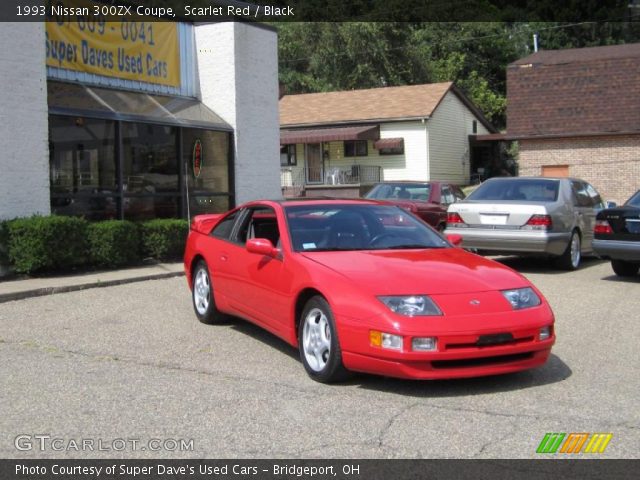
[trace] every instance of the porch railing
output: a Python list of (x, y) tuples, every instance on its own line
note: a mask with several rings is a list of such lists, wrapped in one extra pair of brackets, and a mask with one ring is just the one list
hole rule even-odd
[(302, 169), (296, 169), (289, 167), (281, 167), (281, 187), (285, 196), (300, 196), (307, 185), (369, 185), (381, 181), (382, 169), (380, 166), (367, 165), (354, 165), (345, 167), (310, 167), (306, 166)]

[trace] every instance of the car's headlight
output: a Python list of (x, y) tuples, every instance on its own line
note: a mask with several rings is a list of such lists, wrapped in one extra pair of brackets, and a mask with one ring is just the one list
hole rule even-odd
[(407, 296), (381, 296), (377, 298), (384, 303), (391, 311), (398, 314), (411, 317), (414, 316), (429, 316), (442, 315), (442, 313), (435, 303), (427, 296), (423, 295), (411, 295)]
[(528, 287), (524, 288), (501, 291), (503, 295), (509, 302), (514, 309), (521, 309), (533, 307), (540, 305), (541, 301), (539, 297), (532, 288)]

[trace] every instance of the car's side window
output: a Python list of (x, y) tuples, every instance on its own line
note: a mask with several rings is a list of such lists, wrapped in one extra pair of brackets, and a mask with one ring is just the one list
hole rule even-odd
[(443, 185), (441, 188), (441, 203), (445, 205), (448, 205), (452, 203), (455, 203), (456, 199), (450, 189), (448, 185)]
[(585, 188), (586, 192), (590, 199), (591, 204), (594, 208), (601, 209), (605, 208), (604, 202), (602, 200), (599, 194), (591, 184), (585, 183)]
[(270, 207), (256, 207), (248, 210), (246, 215), (240, 225), (235, 236), (235, 241), (241, 244), (245, 244), (247, 240), (254, 238), (262, 238), (270, 240), (274, 246), (279, 246), (280, 234), (275, 211)]
[(211, 235), (222, 239), (229, 240), (237, 217), (238, 212), (237, 211), (230, 214), (225, 218), (215, 227), (211, 233)]
[(572, 187), (575, 195), (574, 204), (581, 207), (592, 207), (592, 201), (588, 195), (586, 187), (584, 183), (576, 181), (572, 181)]

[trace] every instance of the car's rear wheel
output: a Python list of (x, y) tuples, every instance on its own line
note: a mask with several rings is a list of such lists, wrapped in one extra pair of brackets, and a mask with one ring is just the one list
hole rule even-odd
[(619, 276), (628, 277), (635, 276), (638, 272), (640, 268), (640, 265), (637, 263), (619, 260), (612, 260), (611, 265), (614, 272)]
[(337, 335), (334, 318), (330, 306), (322, 296), (314, 296), (306, 304), (299, 320), (298, 342), (301, 359), (305, 369), (311, 378), (322, 383), (329, 383), (343, 380), (348, 376), (348, 372), (344, 367), (342, 363), (341, 349)]
[(192, 277), (192, 297), (194, 310), (199, 321), (205, 324), (212, 324), (219, 323), (224, 319), (225, 315), (220, 312), (216, 307), (210, 275), (206, 262), (201, 259), (196, 265)]
[(563, 254), (557, 259), (556, 263), (559, 268), (566, 270), (575, 270), (579, 267), (581, 259), (581, 239), (578, 231), (574, 230), (572, 233), (571, 238)]

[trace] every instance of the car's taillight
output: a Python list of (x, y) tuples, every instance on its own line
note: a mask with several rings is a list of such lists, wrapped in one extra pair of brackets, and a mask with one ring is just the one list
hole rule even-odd
[(531, 216), (525, 225), (520, 228), (531, 230), (550, 230), (552, 227), (552, 219), (550, 215), (543, 215), (537, 214)]
[(447, 227), (467, 227), (467, 225), (462, 219), (460, 215), (456, 212), (451, 212), (447, 213)]
[(612, 228), (608, 222), (607, 220), (597, 220), (594, 229), (594, 234), (599, 234), (608, 235), (613, 234), (613, 232)]

